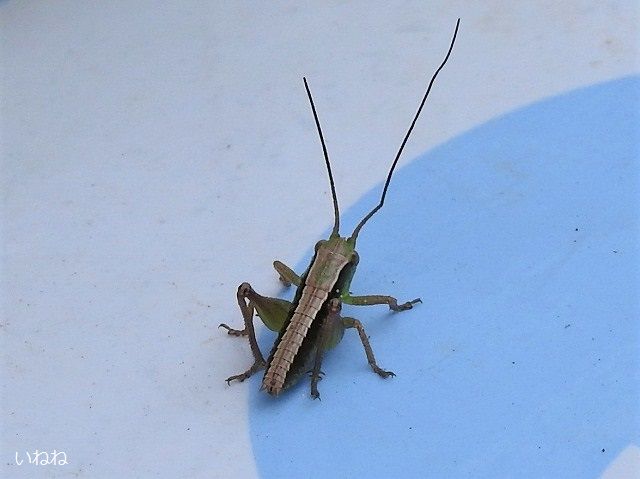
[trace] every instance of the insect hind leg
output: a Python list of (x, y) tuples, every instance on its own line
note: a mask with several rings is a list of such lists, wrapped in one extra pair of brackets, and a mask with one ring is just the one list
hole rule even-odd
[(242, 313), (244, 324), (244, 330), (236, 330), (223, 323), (218, 326), (227, 330), (228, 334), (235, 336), (247, 336), (254, 359), (254, 362), (251, 367), (241, 374), (231, 376), (225, 380), (229, 385), (232, 380), (237, 380), (241, 382), (248, 378), (254, 373), (264, 368), (266, 363), (257, 343), (253, 321), (255, 309), (250, 297), (257, 294), (252, 288), (249, 283), (244, 282), (240, 285), (237, 291), (237, 296), (238, 304)]
[(319, 334), (319, 338), (314, 360), (314, 366), (311, 372), (311, 397), (314, 399), (320, 399), (320, 395), (317, 386), (319, 382), (324, 374), (321, 370), (321, 366), (324, 354), (324, 351), (334, 346), (342, 337), (344, 327), (340, 316), (341, 306), (341, 302), (337, 297), (329, 301), (327, 314), (323, 321)]

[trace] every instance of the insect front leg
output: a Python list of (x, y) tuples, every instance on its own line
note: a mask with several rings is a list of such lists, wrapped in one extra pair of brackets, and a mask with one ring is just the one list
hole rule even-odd
[(367, 358), (369, 364), (375, 373), (384, 378), (391, 376), (395, 376), (394, 372), (384, 370), (379, 367), (375, 361), (375, 357), (364, 328), (362, 324), (359, 320), (350, 317), (346, 317), (341, 319), (345, 329), (346, 328), (355, 328), (359, 335), (365, 351)]
[(278, 272), (280, 281), (287, 287), (291, 286), (291, 284), (298, 286), (301, 284), (301, 278), (290, 268), (283, 263), (277, 260), (273, 262), (273, 265), (277, 272)]
[(264, 368), (266, 363), (257, 343), (253, 321), (254, 312), (257, 312), (259, 316), (268, 328), (275, 331), (279, 331), (282, 327), (286, 319), (291, 303), (281, 299), (264, 297), (255, 292), (248, 283), (242, 283), (237, 290), (237, 296), (238, 304), (242, 313), (244, 324), (244, 330), (236, 330), (223, 323), (218, 326), (226, 329), (229, 335), (238, 336), (247, 336), (254, 359), (254, 363), (248, 370), (243, 373), (229, 377), (226, 381), (229, 383), (233, 380), (243, 381), (249, 377), (254, 373)]
[(349, 294), (342, 295), (342, 301), (347, 304), (357, 306), (363, 306), (383, 304), (387, 304), (391, 310), (395, 312), (404, 311), (412, 308), (414, 304), (422, 302), (420, 298), (417, 298), (399, 305), (395, 297), (383, 295), (372, 295), (352, 296)]

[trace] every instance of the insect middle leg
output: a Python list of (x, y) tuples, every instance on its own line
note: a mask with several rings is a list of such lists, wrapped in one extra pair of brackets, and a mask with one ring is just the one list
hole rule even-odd
[(264, 297), (255, 292), (251, 286), (247, 283), (242, 283), (237, 290), (237, 298), (244, 322), (244, 329), (240, 330), (234, 329), (223, 323), (218, 326), (226, 329), (229, 335), (238, 336), (247, 336), (254, 359), (253, 365), (246, 371), (240, 374), (229, 377), (226, 381), (229, 383), (233, 380), (243, 381), (249, 377), (254, 373), (264, 368), (266, 363), (257, 343), (253, 321), (254, 315), (256, 311), (267, 327), (275, 331), (279, 331), (282, 327), (286, 319), (291, 303), (281, 299)]
[(420, 298), (417, 298), (399, 305), (395, 297), (383, 295), (364, 295), (360, 296), (342, 295), (342, 301), (347, 304), (357, 306), (362, 306), (383, 304), (387, 304), (391, 310), (395, 312), (408, 310), (412, 308), (414, 304), (422, 302)]

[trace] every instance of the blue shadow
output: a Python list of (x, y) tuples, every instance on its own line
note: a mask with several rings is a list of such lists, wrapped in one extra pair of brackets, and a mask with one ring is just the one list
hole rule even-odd
[[(362, 231), (358, 247), (362, 260), (352, 287), (354, 294), (393, 294), (403, 301), (420, 295), (425, 302), (410, 312), (390, 314), (385, 307), (345, 308), (346, 314), (363, 320), (380, 365), (398, 373), (394, 379), (382, 380), (370, 371), (356, 333), (347, 330), (344, 341), (326, 356), (320, 402), (310, 400), (307, 380), (275, 400), (258, 391), (260, 377), (252, 378), (250, 401), (251, 434), (259, 471), (264, 478), (301, 477), (384, 477), (483, 478), (596, 477), (626, 445), (638, 441), (639, 415), (640, 218), (640, 77), (629, 77), (548, 99), (493, 120), (433, 150), (398, 171), (384, 209)], [(343, 225), (354, 225), (378, 200), (380, 190), (376, 187), (344, 215)], [(261, 338), (267, 352), (274, 337)]]

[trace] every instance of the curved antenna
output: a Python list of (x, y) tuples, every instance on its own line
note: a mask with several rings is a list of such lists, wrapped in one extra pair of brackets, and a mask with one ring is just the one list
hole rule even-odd
[(407, 132), (404, 138), (393, 162), (387, 177), (383, 190), (379, 204), (368, 213), (355, 228), (349, 240), (355, 242), (359, 233), (359, 232), (364, 225), (376, 212), (382, 208), (392, 175), (407, 141), (412, 131), (424, 105), (434, 82), (437, 76), (448, 60), (453, 48), (456, 38), (460, 22), (458, 18), (449, 49), (442, 63), (433, 75), (419, 107)]
[(334, 207), (334, 226), (331, 235), (331, 237), (339, 236), (339, 210), (338, 203), (333, 176), (327, 150), (320, 125), (317, 113), (307, 81), (305, 77), (303, 77), (305, 87), (311, 106), (314, 118), (321, 142), (329, 179)]

